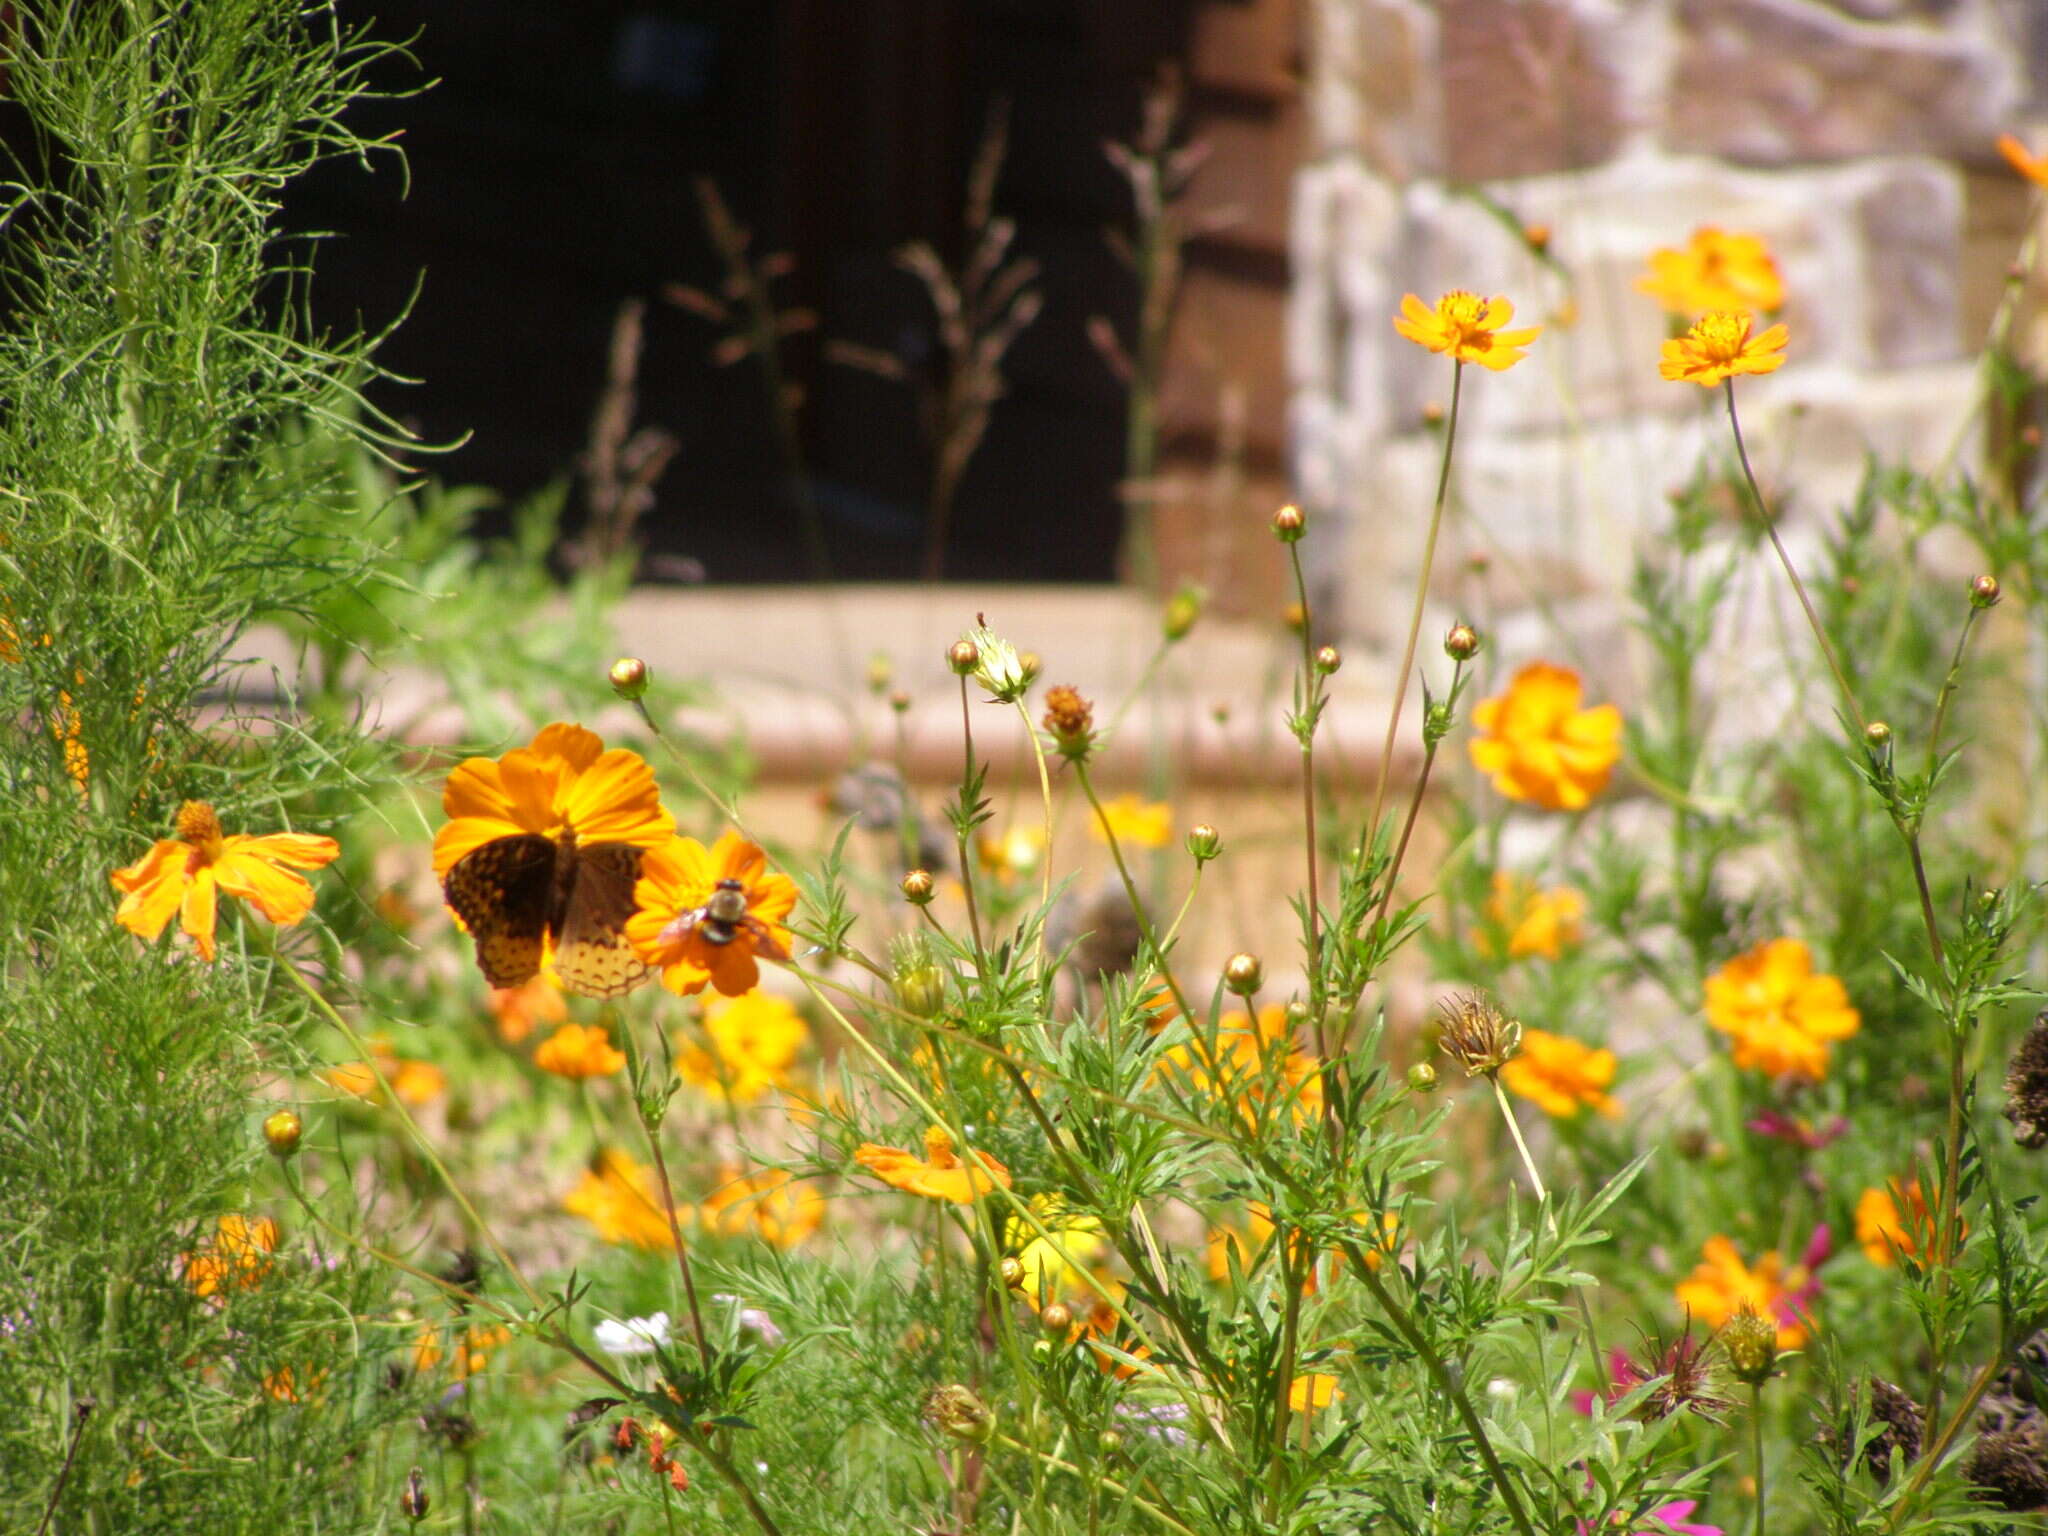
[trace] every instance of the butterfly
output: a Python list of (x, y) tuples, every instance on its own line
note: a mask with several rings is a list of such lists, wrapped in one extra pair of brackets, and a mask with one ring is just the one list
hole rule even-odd
[(511, 988), (527, 982), (539, 972), (548, 943), (552, 943), (554, 968), (564, 990), (583, 996), (612, 999), (630, 992), (653, 975), (626, 939), (624, 925), (633, 912), (643, 850), (631, 844), (559, 841), (531, 833), (496, 838), (472, 850), (448, 869), (443, 885), (445, 898), (474, 939), (478, 966), (492, 987)]

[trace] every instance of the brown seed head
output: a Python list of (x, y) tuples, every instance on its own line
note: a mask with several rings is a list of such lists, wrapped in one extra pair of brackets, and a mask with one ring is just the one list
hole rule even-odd
[(1445, 652), (1453, 661), (1464, 662), (1472, 660), (1478, 655), (1482, 646), (1481, 638), (1474, 628), (1468, 624), (1460, 622), (1452, 626), (1447, 632), (1443, 643)]
[(637, 657), (621, 657), (613, 662), (608, 673), (610, 684), (617, 697), (629, 701), (639, 700), (646, 693), (649, 682), (649, 670), (645, 661)]
[(2023, 1147), (2034, 1151), (2048, 1145), (2048, 1011), (2038, 1015), (2011, 1057), (2003, 1085), (2008, 1101), (2001, 1113), (2013, 1126), (2015, 1140)]
[(1281, 542), (1291, 544), (1299, 541), (1305, 533), (1305, 516), (1298, 506), (1288, 503), (1276, 511), (1271, 520), (1272, 531)]
[(2018, 1411), (1987, 1399), (1978, 1419), (1979, 1437), (1964, 1469), (1965, 1476), (1983, 1498), (2013, 1513), (2035, 1510), (2048, 1504), (2048, 1420), (2029, 1408)]
[(1224, 979), (1227, 989), (1240, 996), (1249, 996), (1258, 990), (1263, 980), (1263, 967), (1258, 957), (1248, 953), (1241, 952), (1229, 957), (1224, 972)]
[(1523, 1026), (1507, 1017), (1484, 993), (1455, 995), (1440, 1005), (1440, 1048), (1463, 1067), (1468, 1077), (1492, 1073), (1518, 1053)]
[(923, 869), (913, 869), (905, 874), (901, 882), (900, 889), (905, 899), (915, 905), (926, 905), (933, 899), (935, 892), (935, 882), (931, 873)]
[(1043, 723), (1057, 750), (1071, 760), (1085, 759), (1093, 748), (1092, 706), (1074, 687), (1063, 684), (1051, 688), (1046, 692)]

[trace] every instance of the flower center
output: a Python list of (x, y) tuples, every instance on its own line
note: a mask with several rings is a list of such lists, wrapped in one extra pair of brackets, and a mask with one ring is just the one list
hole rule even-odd
[(927, 1160), (933, 1168), (941, 1170), (951, 1169), (957, 1165), (950, 1134), (942, 1127), (932, 1126), (924, 1135)]
[(1703, 354), (1712, 362), (1725, 363), (1738, 358), (1748, 338), (1751, 322), (1747, 313), (1721, 311), (1709, 314), (1701, 319), (1694, 328), (1693, 340)]
[(202, 863), (210, 863), (218, 858), (223, 848), (223, 831), (215, 811), (209, 803), (198, 801), (186, 801), (176, 817), (176, 837), (199, 855)]
[(1459, 333), (1461, 339), (1469, 340), (1484, 336), (1490, 303), (1467, 291), (1455, 290), (1444, 296), (1439, 305), (1440, 316), (1446, 326)]

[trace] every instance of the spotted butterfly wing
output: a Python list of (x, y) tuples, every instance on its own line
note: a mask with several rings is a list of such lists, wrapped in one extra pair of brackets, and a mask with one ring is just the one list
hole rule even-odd
[(584, 845), (565, 856), (560, 905), (551, 916), (557, 974), (566, 990), (588, 997), (613, 998), (631, 991), (654, 974), (638, 957), (624, 933), (625, 923), (635, 909), (634, 892), (642, 860), (642, 849), (626, 843)]
[(449, 869), (444, 880), (444, 896), (474, 940), (478, 967), (492, 987), (514, 988), (533, 978), (540, 969), (554, 896), (557, 854), (555, 843), (539, 835), (517, 835), (495, 839), (471, 851)]
[(565, 991), (606, 999), (630, 992), (651, 974), (634, 953), (622, 930), (632, 909), (642, 850), (626, 844), (563, 845), (537, 835), (523, 834), (493, 840), (467, 854), (450, 868), (443, 884), (446, 898), (474, 939), (479, 968), (492, 987), (509, 988), (524, 984), (540, 971), (549, 938), (553, 940), (555, 969)]

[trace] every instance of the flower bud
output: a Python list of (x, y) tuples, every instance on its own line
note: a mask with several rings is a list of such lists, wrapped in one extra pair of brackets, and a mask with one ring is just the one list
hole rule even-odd
[(1523, 225), (1521, 234), (1530, 251), (1541, 254), (1547, 251), (1551, 241), (1552, 233), (1549, 225), (1541, 222), (1534, 222)]
[(1994, 575), (1984, 574), (1976, 577), (1971, 583), (1970, 594), (1971, 607), (1978, 610), (1986, 610), (1996, 605), (2001, 599), (2000, 583)]
[(1055, 686), (1046, 692), (1043, 723), (1057, 751), (1070, 760), (1085, 760), (1094, 745), (1092, 706), (1075, 688), (1064, 684)]
[(893, 663), (887, 653), (877, 652), (870, 657), (867, 669), (867, 683), (870, 691), (878, 695), (886, 693), (890, 688), (893, 681)]
[(979, 649), (972, 640), (963, 639), (954, 643), (948, 652), (948, 664), (951, 671), (958, 676), (967, 676), (975, 671), (980, 661)]
[(935, 893), (935, 881), (930, 872), (923, 869), (913, 869), (903, 876), (900, 887), (904, 899), (915, 905), (924, 906), (931, 902)]
[(1481, 637), (1473, 627), (1461, 622), (1452, 626), (1445, 636), (1443, 644), (1446, 655), (1455, 661), (1468, 662), (1478, 655), (1482, 647)]
[(1291, 544), (1299, 541), (1305, 533), (1305, 518), (1300, 508), (1292, 504), (1286, 504), (1276, 511), (1271, 520), (1272, 531), (1281, 542)]
[(1426, 1062), (1417, 1062), (1409, 1067), (1406, 1076), (1407, 1085), (1411, 1092), (1419, 1094), (1426, 1094), (1434, 1092), (1439, 1084), (1438, 1074), (1434, 1066)]
[(1777, 1357), (1777, 1326), (1746, 1303), (1720, 1330), (1720, 1342), (1731, 1373), (1738, 1381), (1751, 1386), (1759, 1385), (1773, 1374)]
[(945, 997), (945, 973), (935, 960), (928, 942), (922, 933), (913, 933), (894, 940), (891, 945), (891, 989), (897, 1003), (904, 1011), (918, 1018), (931, 1018), (939, 1012)]
[(646, 693), (649, 682), (649, 670), (645, 661), (637, 657), (623, 657), (614, 661), (608, 672), (610, 684), (616, 695), (625, 701), (638, 701)]
[(1183, 585), (1169, 599), (1162, 612), (1162, 633), (1167, 641), (1176, 642), (1184, 638), (1192, 629), (1200, 617), (1206, 600), (1206, 593), (1200, 586)]
[(414, 1466), (410, 1471), (403, 1485), (398, 1501), (401, 1514), (416, 1524), (425, 1517), (430, 1507), (430, 1499), (421, 1467)]
[(890, 693), (888, 702), (891, 709), (899, 715), (907, 712), (911, 706), (912, 700), (910, 694), (906, 691), (898, 689)]
[(1890, 744), (1892, 737), (1892, 731), (1888, 724), (1880, 720), (1869, 722), (1865, 729), (1866, 742), (1873, 750), (1881, 750)]
[(1026, 687), (1036, 681), (1043, 669), (1042, 658), (1034, 651), (1023, 651), (1018, 654), (1018, 670)]
[(1333, 674), (1340, 668), (1342, 658), (1337, 648), (1331, 645), (1324, 645), (1317, 650), (1314, 656), (1314, 665), (1318, 673), (1325, 676)]
[(282, 1161), (290, 1158), (296, 1153), (302, 1137), (303, 1127), (301, 1117), (290, 1109), (281, 1109), (267, 1116), (262, 1123), (262, 1134), (271, 1153)]
[(1006, 1255), (999, 1261), (998, 1272), (1002, 1283), (1007, 1290), (1019, 1290), (1028, 1278), (1026, 1267), (1021, 1259), (1015, 1255)]
[(1117, 1430), (1104, 1430), (1098, 1434), (1098, 1445), (1100, 1453), (1106, 1456), (1115, 1456), (1121, 1452), (1124, 1442), (1124, 1436)]
[(969, 1387), (958, 1384), (937, 1386), (925, 1397), (921, 1415), (929, 1425), (951, 1438), (974, 1443), (984, 1443), (993, 1435), (995, 1427), (994, 1415)]
[(1433, 429), (1441, 426), (1445, 420), (1445, 410), (1440, 402), (1430, 401), (1423, 406), (1421, 414), (1422, 423), (1426, 428)]
[(1065, 1335), (1072, 1326), (1073, 1318), (1071, 1308), (1063, 1302), (1055, 1301), (1046, 1305), (1039, 1314), (1039, 1320), (1042, 1327), (1049, 1333), (1057, 1335)]
[(1240, 952), (1230, 957), (1226, 964), (1224, 978), (1227, 989), (1240, 996), (1249, 996), (1258, 990), (1263, 980), (1263, 967), (1261, 961), (1252, 954)]
[(1305, 632), (1309, 622), (1308, 610), (1301, 602), (1289, 602), (1282, 611), (1283, 624), (1291, 631), (1297, 634)]
[(1193, 826), (1186, 836), (1186, 847), (1199, 866), (1219, 856), (1221, 849), (1220, 835), (1213, 826), (1204, 823)]

